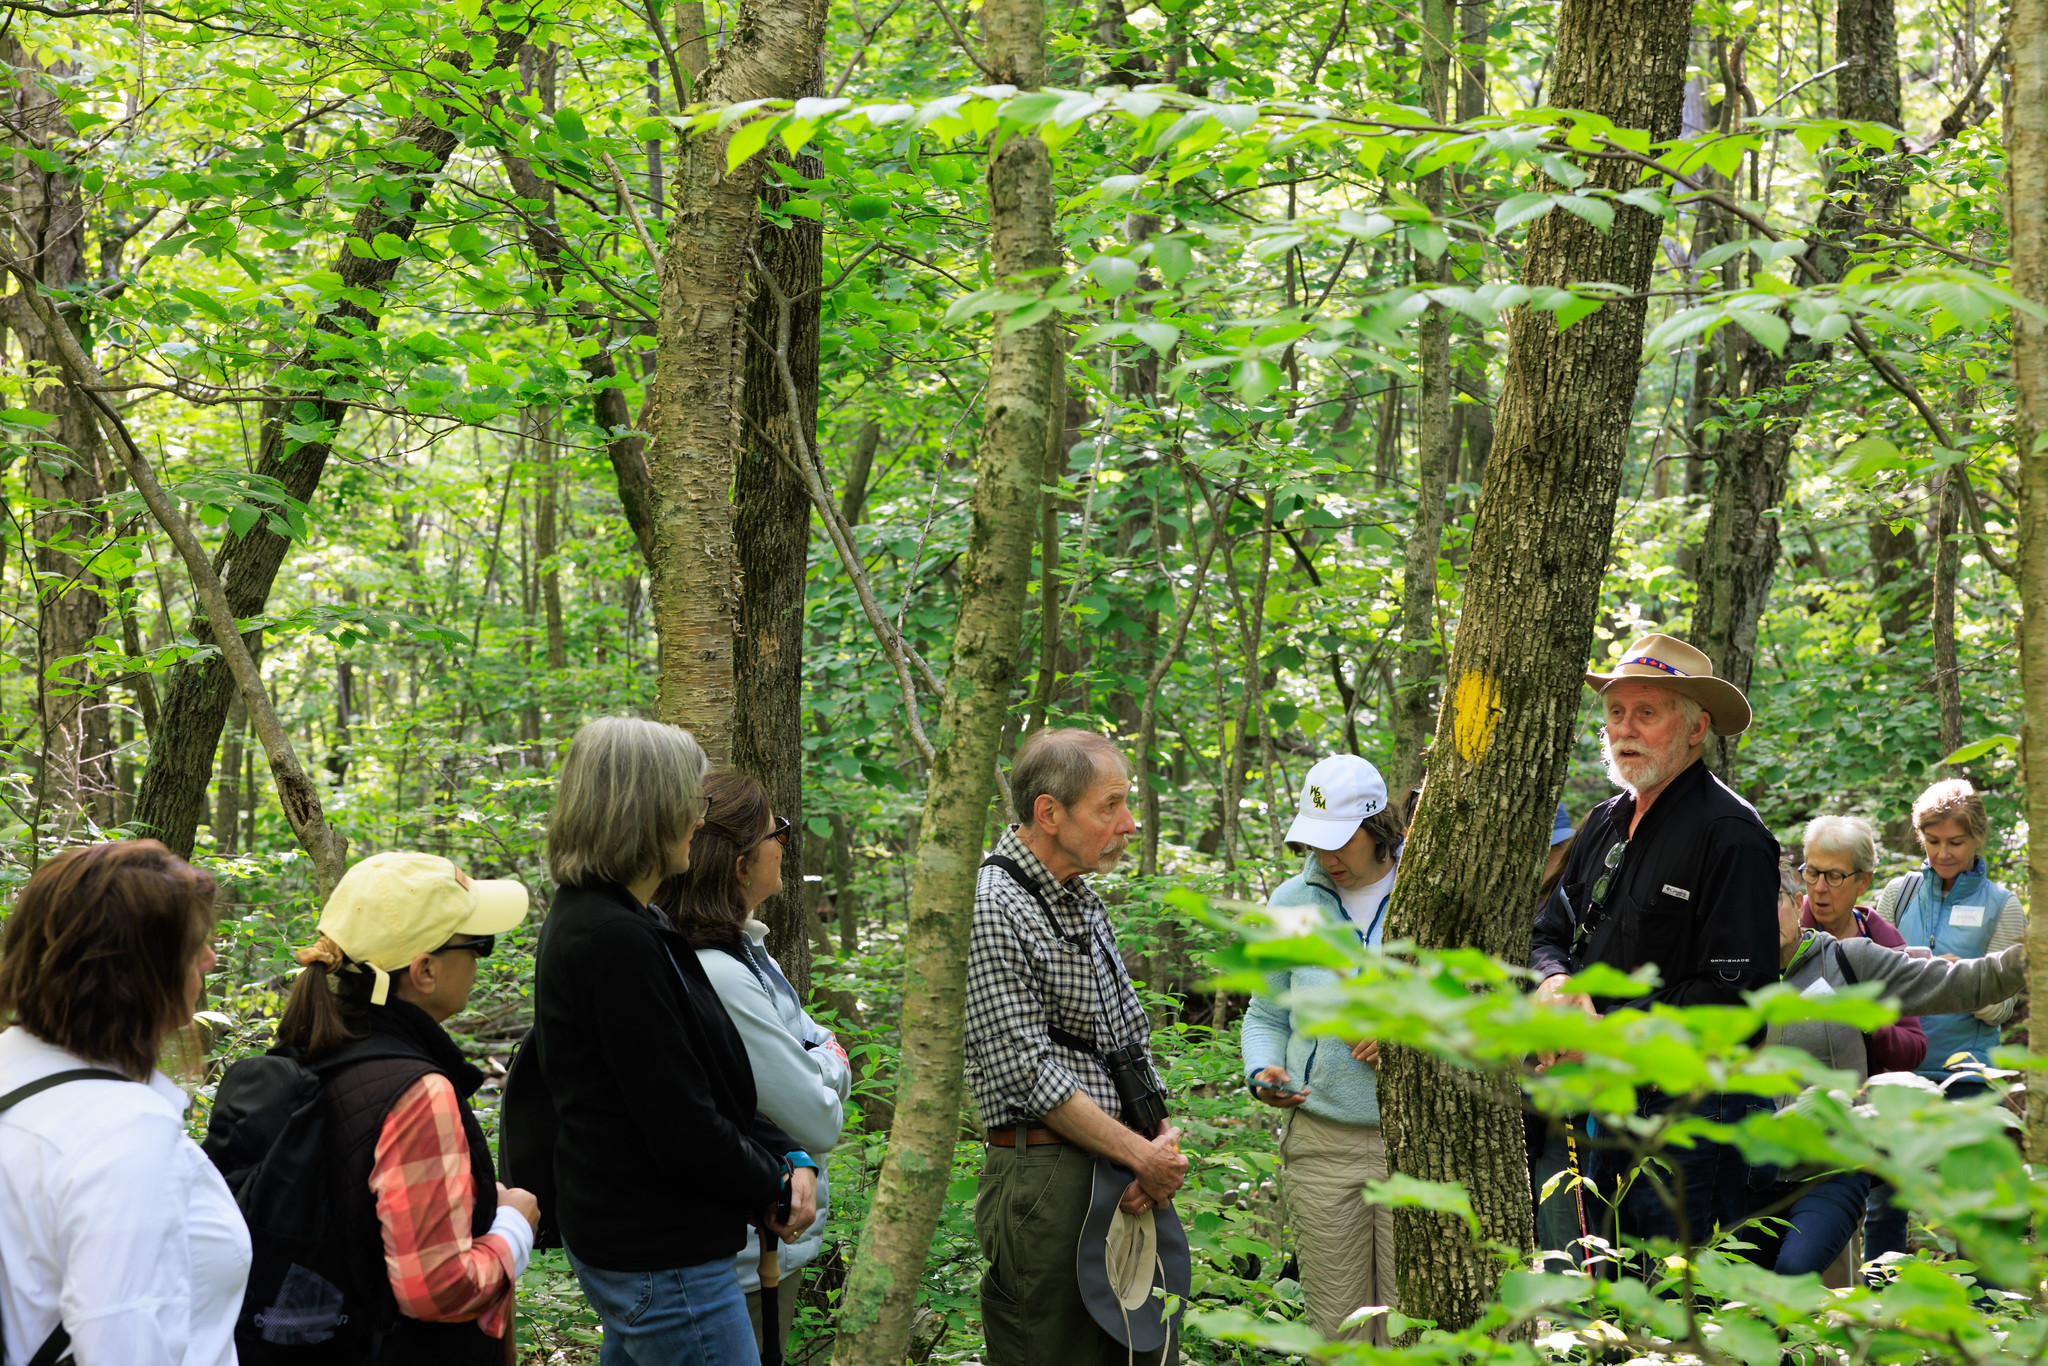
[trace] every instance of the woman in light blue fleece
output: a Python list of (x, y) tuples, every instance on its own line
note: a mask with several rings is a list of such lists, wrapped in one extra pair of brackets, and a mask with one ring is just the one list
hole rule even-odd
[[(1253, 999), (1241, 1026), (1241, 1047), (1246, 1074), (1256, 1099), (1289, 1112), (1281, 1141), (1281, 1181), (1310, 1324), (1325, 1336), (1387, 1344), (1383, 1314), (1340, 1332), (1345, 1320), (1362, 1306), (1393, 1306), (1395, 1280), (1392, 1211), (1363, 1203), (1363, 1186), (1388, 1176), (1376, 1086), (1377, 1042), (1305, 1035), (1296, 1031), (1284, 1000), (1288, 991), (1330, 984), (1338, 975), (1329, 969), (1301, 968), (1268, 974), (1268, 993)], [(1324, 759), (1309, 770), (1287, 842), (1308, 849), (1301, 872), (1274, 891), (1267, 904), (1277, 919), (1301, 918), (1305, 933), (1316, 923), (1349, 924), (1364, 946), (1380, 945), (1404, 830), (1377, 769), (1361, 757), (1346, 754)]]
[(817, 1160), (817, 1217), (803, 1236), (778, 1248), (782, 1282), (773, 1323), (766, 1323), (759, 1275), (760, 1233), (752, 1229), (735, 1265), (759, 1344), (772, 1332), (787, 1346), (803, 1268), (820, 1252), (830, 1200), (825, 1154), (839, 1142), (851, 1077), (847, 1055), (832, 1033), (809, 1018), (791, 984), (762, 945), (769, 928), (752, 917), (753, 910), (782, 889), (781, 854), (792, 823), (772, 813), (767, 793), (754, 778), (732, 773), (713, 774), (704, 784), (705, 818), (692, 839), (690, 869), (664, 883), (654, 899), (693, 947), (745, 1047), (755, 1083), (758, 1109)]

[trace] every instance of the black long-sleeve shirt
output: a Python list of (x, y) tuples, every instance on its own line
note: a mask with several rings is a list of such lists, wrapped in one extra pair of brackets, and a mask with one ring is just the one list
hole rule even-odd
[(689, 1266), (737, 1253), (746, 1243), (748, 1219), (780, 1198), (783, 1154), (798, 1150), (794, 1141), (757, 1112), (754, 1079), (745, 1048), (693, 948), (619, 886), (559, 887), (537, 946), (535, 999), (540, 1068), (559, 1123), (554, 1151), (555, 1215), (565, 1241), (581, 1260), (609, 1271), (650, 1271)]
[[(1740, 1004), (1743, 992), (1761, 988), (1779, 976), (1776, 912), (1779, 845), (1752, 807), (1711, 773), (1701, 761), (1679, 773), (1653, 804), (1633, 838), (1628, 837), (1636, 799), (1626, 791), (1595, 808), (1577, 838), (1557, 889), (1537, 913), (1530, 965), (1539, 979), (1601, 962), (1627, 972), (1654, 963), (1662, 979), (1658, 989), (1638, 999), (1595, 998), (1602, 1013), (1621, 1007), (1643, 1008), (1658, 1000), (1675, 1005)], [(1627, 839), (1602, 908), (1593, 907), (1593, 892), (1614, 844)]]

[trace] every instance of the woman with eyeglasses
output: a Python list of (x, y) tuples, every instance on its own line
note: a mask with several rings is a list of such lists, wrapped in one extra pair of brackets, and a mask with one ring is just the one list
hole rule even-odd
[[(503, 1361), (517, 1281), (526, 1268), (540, 1216), (532, 1194), (498, 1185), (490, 1147), (469, 1103), (485, 1079), (442, 1026), (466, 1008), (483, 956), (529, 912), (528, 891), (516, 881), (471, 879), (444, 857), (391, 851), (371, 856), (348, 870), (323, 906), (315, 943), (294, 953), (301, 966), (277, 1028), (277, 1042), (320, 1072), (338, 1229), (359, 1287), (376, 1287), (376, 1322), (344, 1325), (332, 1361), (380, 1366), (485, 1366)], [(252, 1325), (237, 1333), (244, 1364), (275, 1359), (276, 1349)], [(279, 1289), (278, 1311), (307, 1308), (286, 1303), (290, 1283)]]
[(801, 1236), (785, 1239), (778, 1258), (784, 1283), (773, 1325), (763, 1322), (759, 1233), (751, 1229), (736, 1265), (758, 1343), (767, 1343), (769, 1332), (786, 1345), (796, 1300), (794, 1278), (821, 1250), (829, 1203), (823, 1157), (839, 1140), (851, 1077), (847, 1055), (832, 1033), (808, 1017), (796, 992), (763, 946), (769, 928), (753, 917), (756, 909), (783, 889), (782, 862), (792, 823), (771, 811), (767, 793), (755, 778), (722, 772), (704, 782), (705, 819), (692, 838), (688, 870), (666, 879), (653, 900), (692, 947), (739, 1033), (753, 1071), (760, 1113), (793, 1138), (817, 1162), (816, 1219)]
[[(1860, 901), (1872, 885), (1876, 856), (1875, 834), (1868, 822), (1856, 817), (1820, 816), (1809, 822), (1803, 833), (1803, 860), (1797, 872), (1803, 883), (1801, 927), (1823, 930), (1840, 942), (1865, 937), (1886, 948), (1905, 951), (1906, 940), (1890, 921)], [(1917, 1016), (1903, 1016), (1894, 1024), (1872, 1032), (1867, 1039), (1871, 1072), (1910, 1071), (1920, 1066), (1929, 1044)]]

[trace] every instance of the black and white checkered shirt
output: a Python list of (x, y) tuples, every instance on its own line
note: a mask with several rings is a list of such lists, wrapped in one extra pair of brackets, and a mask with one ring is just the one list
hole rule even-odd
[(994, 852), (1015, 862), (1046, 903), (1044, 908), (1002, 868), (983, 866), (978, 875), (968, 970), (965, 1030), (967, 1077), (984, 1126), (998, 1128), (1039, 1119), (1080, 1089), (1113, 1118), (1121, 1118), (1121, 1102), (1109, 1075), (1095, 1054), (1053, 1041), (1048, 1030), (1055, 1028), (1093, 1042), (1103, 1052), (1135, 1042), (1149, 1046), (1149, 1027), (1119, 954), (1101, 901), (1078, 875), (1062, 885), (1011, 828), (999, 839)]

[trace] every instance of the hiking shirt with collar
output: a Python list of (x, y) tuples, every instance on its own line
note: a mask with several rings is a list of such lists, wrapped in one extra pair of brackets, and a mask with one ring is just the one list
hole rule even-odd
[[(1300, 1108), (1327, 1120), (1354, 1125), (1380, 1124), (1375, 1068), (1353, 1056), (1350, 1045), (1333, 1035), (1309, 1036), (1295, 1029), (1291, 1010), (1285, 1003), (1290, 993), (1323, 990), (1341, 979), (1338, 971), (1326, 968), (1302, 967), (1267, 973), (1267, 993), (1253, 997), (1241, 1025), (1240, 1043), (1247, 1080), (1270, 1066), (1281, 1066), (1293, 1082), (1310, 1089)], [(1345, 908), (1343, 894), (1311, 850), (1300, 872), (1272, 892), (1267, 905), (1277, 923), (1302, 914), (1316, 917), (1321, 923), (1348, 923), (1364, 947), (1376, 952), (1382, 943), (1394, 872), (1373, 885), (1372, 909), (1364, 922)], [(1314, 925), (1302, 925), (1300, 934), (1314, 934)]]
[[(1928, 948), (1933, 955), (1952, 954), (1961, 959), (1980, 958), (2021, 940), (2026, 920), (2016, 895), (1988, 878), (1985, 862), (1980, 856), (1945, 893), (1932, 867), (1924, 863), (1918, 871), (1918, 885), (1908, 905), (1897, 904), (1913, 874), (1893, 880), (1879, 896), (1878, 911), (1891, 919), (1909, 945)], [(2001, 1026), (2013, 1016), (2016, 999), (2004, 999), (1972, 1013), (1926, 1015), (1921, 1021), (1929, 1045), (1918, 1074), (1938, 1081), (1949, 1074), (1948, 1061), (1963, 1053), (1974, 1063), (1988, 1065), (1991, 1051), (1999, 1045)]]
[[(1927, 1039), (1918, 1016), (1903, 1013), (1894, 1024), (1882, 1027), (1865, 1035), (1870, 1069), (1872, 1073), (1913, 1071), (1920, 1066), (1928, 1050)], [(1906, 941), (1893, 925), (1871, 907), (1857, 905), (1852, 908), (1852, 917), (1861, 935), (1888, 949), (1903, 951)], [(1821, 930), (1808, 897), (1802, 897), (1802, 929)]]
[[(1578, 972), (1596, 961), (1629, 973), (1649, 963), (1658, 967), (1661, 983), (1637, 999), (1594, 998), (1601, 1013), (1624, 1007), (1646, 1008), (1655, 1001), (1673, 1005), (1740, 1004), (1744, 994), (1779, 979), (1777, 842), (1752, 807), (1696, 760), (1674, 778), (1653, 803), (1632, 839), (1628, 830), (1637, 802), (1627, 790), (1594, 809), (1577, 839), (1557, 889), (1537, 915), (1530, 965), (1537, 979)], [(1610, 850), (1625, 840), (1602, 907), (1593, 905), (1593, 890), (1604, 873)]]
[(366, 1009), (366, 1032), (412, 1052), (340, 1066), (327, 1076), (323, 1094), (342, 1235), (361, 1286), (375, 1286), (382, 1322), (372, 1359), (379, 1366), (492, 1366), (503, 1359), (502, 1343), (513, 1309), (513, 1287), (526, 1268), (533, 1241), (532, 1227), (516, 1209), (497, 1204), (497, 1180), (489, 1143), (469, 1104), (485, 1079), (440, 1024), (414, 1003), (396, 999)]
[[(1122, 1100), (1098, 1054), (1131, 1044), (1141, 1044), (1150, 1058), (1149, 1026), (1122, 960), (1101, 900), (1079, 874), (1060, 883), (1010, 826), (992, 852), (1013, 862), (1025, 873), (1024, 887), (998, 866), (983, 866), (978, 873), (968, 968), (965, 1028), (966, 1075), (983, 1124), (990, 1129), (1038, 1122), (1080, 1089), (1112, 1118), (1122, 1119)], [(1095, 1045), (1090, 1052), (1053, 1039), (1052, 1029)]]

